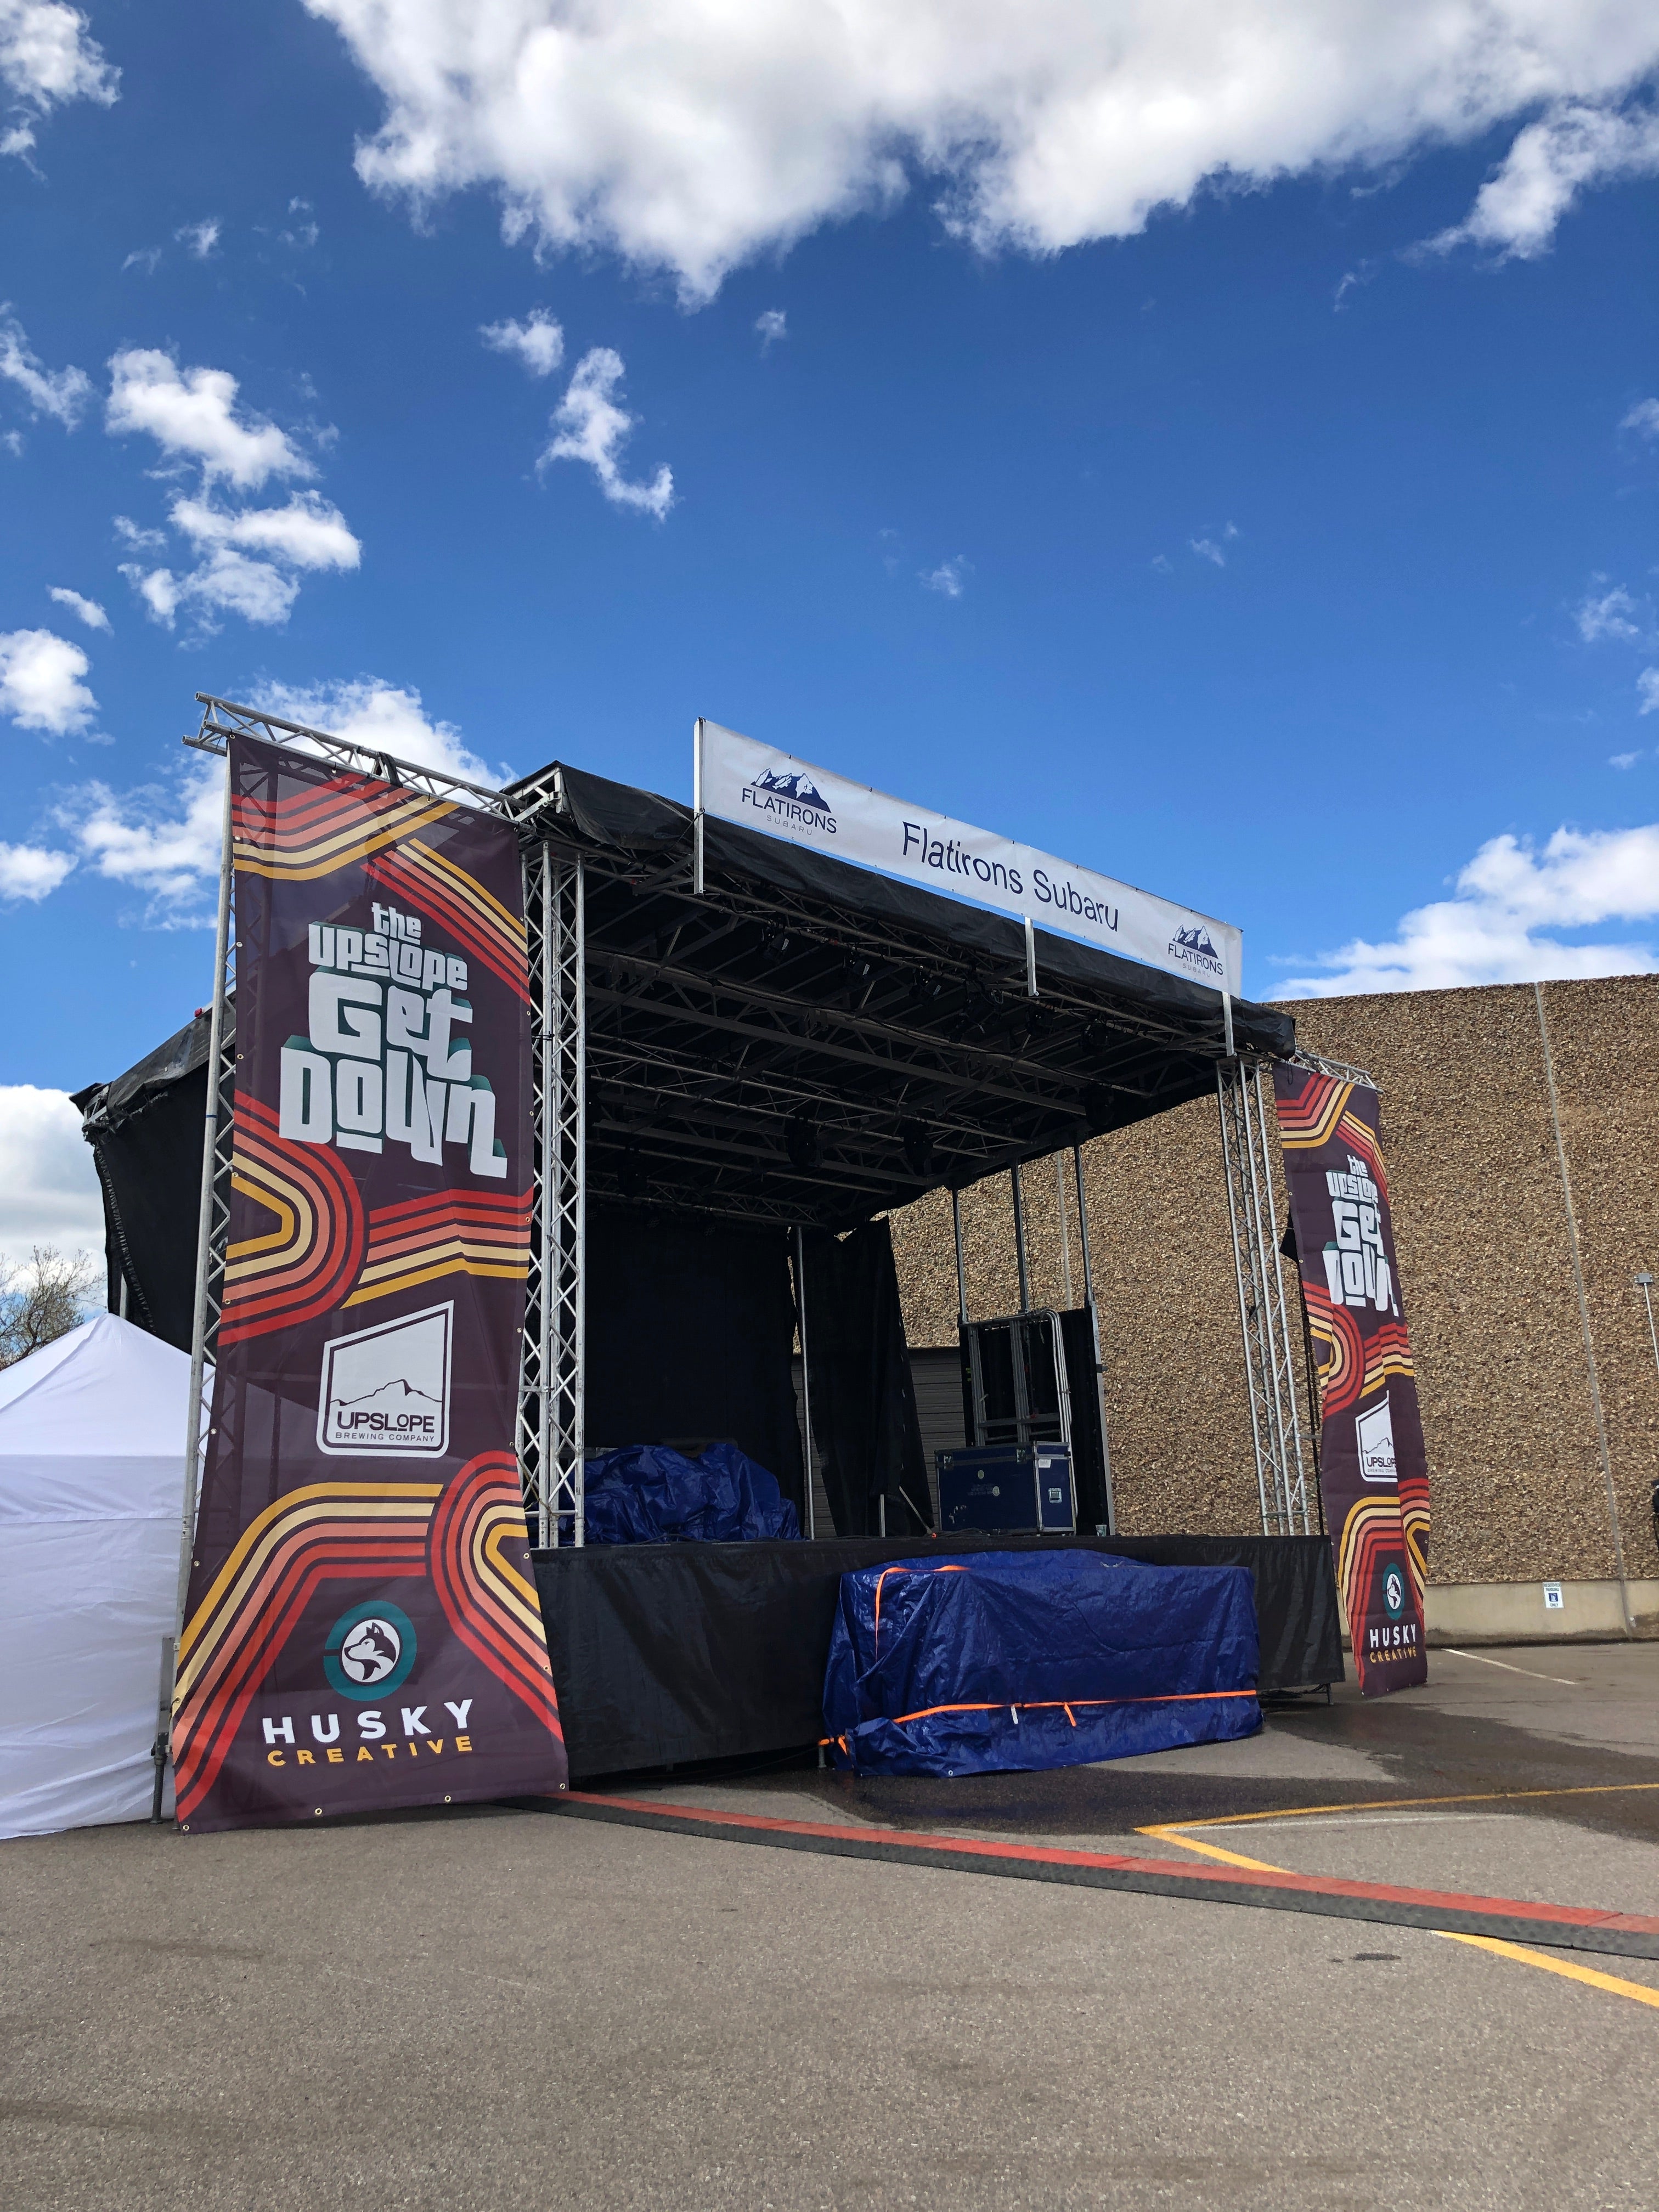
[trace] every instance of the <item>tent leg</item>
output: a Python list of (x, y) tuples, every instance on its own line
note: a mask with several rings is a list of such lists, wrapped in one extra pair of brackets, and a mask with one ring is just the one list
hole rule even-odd
[(166, 1770), (170, 1750), (170, 1719), (174, 1674), (175, 1638), (170, 1635), (162, 1638), (156, 1735), (151, 1750), (155, 1770), (150, 1824), (161, 1825)]

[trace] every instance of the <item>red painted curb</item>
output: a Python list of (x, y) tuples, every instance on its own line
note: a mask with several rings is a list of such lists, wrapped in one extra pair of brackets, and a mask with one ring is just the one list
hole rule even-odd
[(795, 1821), (650, 1800), (572, 1791), (555, 1802), (631, 1822), (730, 1832), (732, 1836), (851, 1846), (894, 1860), (910, 1856), (986, 1863), (986, 1871), (1021, 1867), (1119, 1875), (1149, 1882), (1177, 1884), (1184, 1895), (1208, 1888), (1234, 1901), (1253, 1892), (1269, 1898), (1376, 1906), (1457, 1919), (1526, 1923), (1541, 1941), (1569, 1939), (1572, 1932), (1627, 1939), (1615, 1948), (1659, 1956), (1659, 1918), (1583, 1907), (1214, 1864), (1169, 1861), (906, 1831)]

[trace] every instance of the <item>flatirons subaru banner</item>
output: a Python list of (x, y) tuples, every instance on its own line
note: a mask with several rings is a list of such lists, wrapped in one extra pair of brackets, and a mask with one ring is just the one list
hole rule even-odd
[(175, 1695), (173, 1744), (179, 1824), (191, 1832), (563, 1789), (568, 1771), (520, 1493), (514, 1434), (532, 1199), (529, 1004), (519, 851), (509, 827), (469, 808), (239, 736), (230, 748), (237, 951), (234, 1176), (213, 1411)]
[(1322, 1417), (1320, 1462), (1322, 1489), (1362, 1694), (1371, 1696), (1426, 1680), (1424, 1601), (1429, 1530), (1428, 1476), (1412, 1357), (1400, 1290), (1375, 1089), (1281, 1063), (1273, 1070), (1277, 1109)]
[(1242, 972), (1242, 936), (1239, 929), (1037, 850), (885, 795), (703, 720), (696, 726), (696, 805), (701, 811), (788, 842), (985, 905), (1206, 986), (1237, 995)]

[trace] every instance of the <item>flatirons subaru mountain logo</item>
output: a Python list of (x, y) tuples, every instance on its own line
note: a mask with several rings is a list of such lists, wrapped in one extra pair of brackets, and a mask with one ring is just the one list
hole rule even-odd
[(799, 769), (769, 769), (752, 778), (742, 789), (741, 803), (763, 817), (769, 827), (788, 824), (836, 835), (837, 823), (831, 809), (806, 771)]
[(441, 1457), (447, 1451), (453, 1306), (450, 1303), (336, 1340), (325, 1347), (321, 1371), (317, 1436), (319, 1449), (334, 1455)]
[(1220, 979), (1224, 973), (1223, 963), (1206, 929), (1200, 924), (1179, 930), (1168, 946), (1169, 957), (1206, 977)]

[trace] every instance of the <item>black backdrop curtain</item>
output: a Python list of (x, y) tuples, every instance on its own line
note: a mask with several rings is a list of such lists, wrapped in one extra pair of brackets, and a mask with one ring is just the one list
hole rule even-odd
[(586, 1434), (588, 1448), (729, 1438), (773, 1474), (805, 1521), (801, 1453), (792, 1377), (794, 1317), (787, 1231), (680, 1216), (656, 1210), (591, 1203), (587, 1218)]
[(820, 1231), (805, 1238), (805, 1326), (813, 1439), (837, 1533), (842, 1537), (876, 1534), (878, 1525), (878, 1498), (888, 1499), (887, 1526), (890, 1534), (924, 1534), (934, 1519), (888, 1224), (885, 1219), (866, 1224), (841, 1239)]

